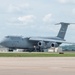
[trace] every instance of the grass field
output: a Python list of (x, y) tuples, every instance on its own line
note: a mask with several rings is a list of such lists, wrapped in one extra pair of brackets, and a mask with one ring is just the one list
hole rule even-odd
[(42, 53), (38, 52), (33, 52), (35, 53), (31, 52), (25, 53), (26, 52), (22, 53), (24, 52), (20, 53), (16, 53), (12, 52), (13, 53), (0, 53), (0, 57), (75, 57), (75, 52), (65, 52), (64, 54), (54, 53), (40, 52)]

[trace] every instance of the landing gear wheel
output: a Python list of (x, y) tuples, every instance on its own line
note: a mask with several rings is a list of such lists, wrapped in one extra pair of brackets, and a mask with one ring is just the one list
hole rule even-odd
[(12, 52), (13, 52), (13, 49), (10, 49), (7, 51)]
[(43, 48), (39, 47), (39, 52), (44, 52)]

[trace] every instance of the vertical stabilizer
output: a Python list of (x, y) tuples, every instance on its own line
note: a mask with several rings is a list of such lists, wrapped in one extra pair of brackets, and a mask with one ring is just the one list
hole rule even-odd
[(58, 37), (64, 39), (68, 26), (69, 25), (71, 24), (69, 23), (59, 22), (61, 23), (57, 23), (56, 25), (61, 24), (61, 27), (57, 36)]

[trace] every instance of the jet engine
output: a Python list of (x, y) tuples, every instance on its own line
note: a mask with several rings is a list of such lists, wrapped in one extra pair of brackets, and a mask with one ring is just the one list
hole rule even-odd
[(45, 45), (45, 42), (43, 41), (39, 41), (38, 44), (39, 47), (43, 47), (44, 49)]
[(59, 46), (58, 43), (53, 43), (52, 42), (51, 47), (58, 47)]

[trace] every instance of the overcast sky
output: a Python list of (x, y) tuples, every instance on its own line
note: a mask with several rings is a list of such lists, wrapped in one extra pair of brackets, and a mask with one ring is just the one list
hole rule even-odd
[[(60, 28), (60, 25), (53, 25), (56, 23), (62, 22), (66, 22), (75, 23), (75, 0), (0, 0), (0, 41), (4, 36), (11, 35), (15, 35), (27, 37), (28, 36), (55, 36), (57, 35)], [(67, 33), (65, 38), (67, 41), (74, 42), (75, 38), (75, 25), (70, 25), (68, 28)]]

